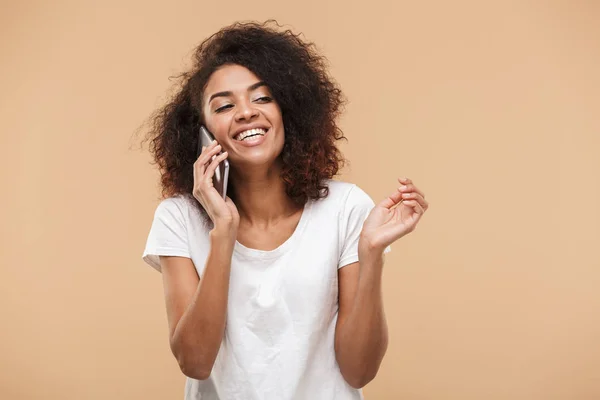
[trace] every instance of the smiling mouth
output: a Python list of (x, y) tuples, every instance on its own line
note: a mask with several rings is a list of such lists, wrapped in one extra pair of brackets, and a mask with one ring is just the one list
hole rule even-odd
[(235, 136), (234, 139), (235, 140), (239, 141), (243, 141), (252, 137), (259, 136), (265, 136), (267, 130), (262, 128), (253, 128), (255, 129), (250, 129), (242, 132)]

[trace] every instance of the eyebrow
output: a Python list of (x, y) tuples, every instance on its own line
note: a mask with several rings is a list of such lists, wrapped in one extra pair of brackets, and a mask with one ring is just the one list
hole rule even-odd
[[(221, 91), (223, 92), (218, 92), (211, 95), (208, 102), (209, 104), (214, 98), (221, 97), (225, 97), (232, 96), (234, 92), (228, 91)], [(260, 87), (265, 86), (267, 85), (264, 81), (260, 81), (256, 83), (255, 83), (248, 87), (247, 91), (250, 92)]]

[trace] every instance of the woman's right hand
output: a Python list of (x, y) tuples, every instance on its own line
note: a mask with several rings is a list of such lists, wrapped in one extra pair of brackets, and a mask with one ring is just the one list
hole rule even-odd
[(213, 222), (215, 230), (231, 233), (234, 240), (237, 234), (237, 229), (239, 225), (239, 213), (233, 201), (227, 196), (225, 201), (213, 185), (213, 178), (216, 169), (220, 162), (226, 159), (228, 155), (227, 151), (219, 154), (221, 147), (215, 140), (207, 147), (203, 147), (200, 155), (194, 164), (194, 179), (193, 196), (198, 200)]

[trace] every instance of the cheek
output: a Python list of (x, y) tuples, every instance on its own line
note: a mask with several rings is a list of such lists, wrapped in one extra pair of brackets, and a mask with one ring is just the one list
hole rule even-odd
[(279, 133), (276, 139), (276, 145), (275, 145), (279, 152), (281, 152), (283, 149), (285, 145), (285, 132), (283, 126), (284, 125), (282, 125), (279, 131)]
[(282, 148), (285, 141), (285, 128), (280, 113), (277, 117), (277, 114), (273, 120), (272, 118), (272, 122), (275, 126), (278, 132), (276, 140)]
[(272, 124), (278, 127), (281, 132), (283, 129), (283, 121), (282, 117), (281, 112), (278, 106), (274, 106), (273, 108), (269, 110), (268, 117)]
[(217, 141), (221, 141), (228, 137), (228, 125), (226, 121), (218, 116), (212, 116), (206, 119), (206, 128), (216, 137)]

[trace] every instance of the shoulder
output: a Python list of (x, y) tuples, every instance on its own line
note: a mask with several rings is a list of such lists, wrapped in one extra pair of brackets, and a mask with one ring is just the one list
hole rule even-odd
[(371, 197), (361, 188), (357, 184), (341, 181), (329, 180), (327, 183), (329, 190), (328, 198), (330, 202), (333, 202), (343, 206), (352, 208), (356, 206), (361, 206), (369, 208), (375, 205)]
[(177, 210), (184, 211), (188, 209), (189, 205), (189, 199), (182, 195), (176, 195), (176, 196), (165, 198), (160, 201), (157, 207), (157, 210), (166, 210), (173, 211)]
[(355, 215), (362, 215), (368, 213), (375, 205), (370, 196), (356, 184), (342, 181), (327, 180), (326, 184), (328, 188), (328, 193), (327, 197), (320, 199), (314, 203), (314, 207), (317, 211), (319, 218), (327, 219), (333, 217), (341, 220), (345, 220)]
[(155, 218), (164, 218), (173, 219), (182, 222), (188, 220), (195, 209), (191, 199), (183, 195), (176, 195), (178, 196), (169, 197), (162, 200), (160, 202), (156, 208), (155, 213)]

